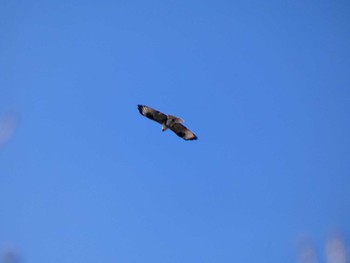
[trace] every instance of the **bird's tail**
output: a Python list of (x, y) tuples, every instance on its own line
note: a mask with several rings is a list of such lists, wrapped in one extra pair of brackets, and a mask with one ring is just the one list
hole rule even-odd
[(168, 128), (164, 122), (162, 125), (162, 130), (163, 132), (167, 130)]

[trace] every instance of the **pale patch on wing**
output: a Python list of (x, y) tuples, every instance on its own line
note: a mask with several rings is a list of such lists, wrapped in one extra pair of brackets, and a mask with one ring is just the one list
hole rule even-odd
[(170, 115), (167, 116), (168, 120), (170, 119), (172, 122), (173, 123), (180, 123), (184, 122), (184, 120), (176, 116)]

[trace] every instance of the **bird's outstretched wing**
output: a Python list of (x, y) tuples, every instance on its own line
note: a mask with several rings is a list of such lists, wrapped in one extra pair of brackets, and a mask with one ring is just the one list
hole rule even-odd
[(184, 126), (183, 124), (179, 123), (174, 123), (170, 128), (173, 132), (177, 134), (177, 135), (185, 140), (197, 140), (197, 136), (191, 131)]
[(167, 119), (167, 115), (166, 115), (163, 113), (147, 106), (143, 105), (138, 105), (138, 109), (140, 113), (144, 116), (161, 124), (165, 123)]

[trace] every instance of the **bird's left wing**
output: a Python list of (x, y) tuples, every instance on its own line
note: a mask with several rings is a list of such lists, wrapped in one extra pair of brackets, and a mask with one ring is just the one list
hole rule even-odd
[(162, 124), (167, 120), (167, 116), (163, 113), (147, 106), (143, 105), (138, 105), (138, 109), (140, 113), (144, 116), (161, 124)]

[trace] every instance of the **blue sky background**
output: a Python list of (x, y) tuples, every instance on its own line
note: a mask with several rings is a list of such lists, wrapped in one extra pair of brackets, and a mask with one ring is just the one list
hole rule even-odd
[[(5, 119), (9, 112), (15, 112), (17, 126), (12, 138), (0, 148), (0, 249), (13, 246), (18, 249), (24, 262), (153, 262), (297, 262), (296, 247), (301, 236), (308, 236), (314, 242), (318, 257), (324, 257), (324, 242), (332, 231), (340, 231), (349, 247), (350, 236), (350, 6), (348, 1), (121, 1), (6, 1), (0, 1), (0, 118)], [(183, 118), (186, 125), (198, 135), (199, 141), (183, 141), (170, 131), (162, 133), (159, 125), (141, 116), (137, 110), (137, 104), (144, 104)]]

